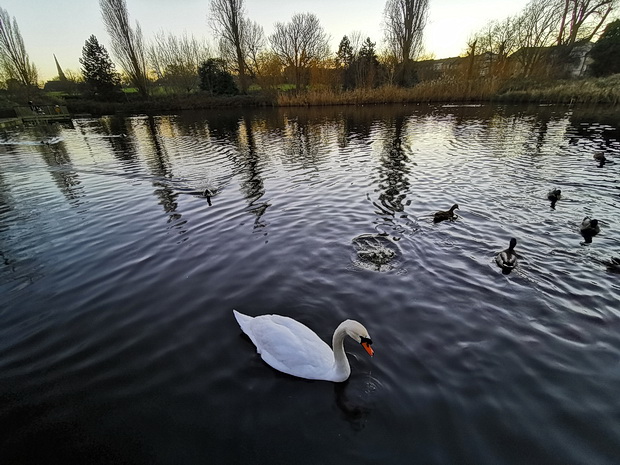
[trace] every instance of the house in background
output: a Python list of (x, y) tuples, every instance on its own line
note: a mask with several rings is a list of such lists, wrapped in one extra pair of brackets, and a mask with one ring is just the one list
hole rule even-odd
[(488, 52), (474, 56), (454, 57), (436, 60), (427, 60), (416, 62), (419, 81), (427, 81), (450, 77), (464, 79), (469, 79), (481, 77), (499, 77), (557, 79), (574, 79), (586, 76), (591, 59), (588, 55), (593, 46), (592, 42), (580, 43), (569, 49), (561, 46), (545, 47), (524, 47), (507, 57), (502, 56)]

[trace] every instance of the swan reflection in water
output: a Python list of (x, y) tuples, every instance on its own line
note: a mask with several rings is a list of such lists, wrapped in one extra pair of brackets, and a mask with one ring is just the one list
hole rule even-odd
[(369, 398), (369, 394), (375, 391), (376, 387), (377, 381), (369, 375), (364, 378), (357, 375), (344, 382), (334, 384), (335, 402), (341, 413), (342, 418), (347, 421), (354, 430), (359, 431), (365, 428), (369, 414), (373, 411), (373, 403)]

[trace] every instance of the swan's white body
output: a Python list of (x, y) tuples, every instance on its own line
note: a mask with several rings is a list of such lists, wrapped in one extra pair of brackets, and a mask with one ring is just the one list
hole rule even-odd
[(233, 309), (234, 315), (242, 330), (251, 340), (264, 361), (277, 370), (295, 376), (308, 379), (341, 382), (347, 380), (351, 372), (349, 363), (344, 350), (344, 339), (347, 335), (363, 345), (367, 352), (372, 355), (371, 343), (367, 330), (359, 323), (353, 320), (346, 320), (339, 325), (333, 335), (333, 350), (312, 331), (306, 326), (291, 318), (278, 315), (263, 315), (255, 317), (244, 315)]

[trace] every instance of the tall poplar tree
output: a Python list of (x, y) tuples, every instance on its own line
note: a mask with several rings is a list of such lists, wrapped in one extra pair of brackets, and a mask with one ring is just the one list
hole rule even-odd
[(210, 0), (210, 15), (209, 19), (216, 36), (219, 37), (219, 45), (221, 57), (225, 60), (229, 68), (237, 72), (241, 92), (246, 94), (249, 84), (249, 78), (256, 73), (258, 57), (264, 45), (264, 33), (262, 27), (256, 23), (246, 18), (244, 0)]
[(429, 5), (429, 0), (387, 0), (385, 5), (384, 16), (385, 39), (391, 54), (397, 58), (400, 63), (400, 69), (398, 79), (401, 85), (410, 85), (412, 78), (411, 74), (413, 61), (421, 51), (423, 43), (423, 33), (427, 20)]
[(99, 0), (102, 16), (107, 30), (110, 36), (112, 51), (121, 66), (142, 97), (147, 98), (149, 81), (148, 77), (146, 51), (140, 26), (136, 21), (135, 29), (130, 25), (128, 12), (125, 0)]
[(8, 12), (4, 9), (0, 7), (0, 71), (6, 79), (13, 79), (17, 81), (25, 87), (36, 87), (38, 78), (37, 70), (34, 64), (30, 62), (16, 19), (10, 17)]

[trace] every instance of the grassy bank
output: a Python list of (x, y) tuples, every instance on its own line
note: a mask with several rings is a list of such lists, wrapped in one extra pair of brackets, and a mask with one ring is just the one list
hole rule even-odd
[[(60, 99), (56, 96), (42, 94), (38, 104), (66, 105), (72, 114), (108, 115), (113, 114), (163, 113), (176, 111), (230, 107), (355, 105), (369, 105), (403, 103), (462, 102), (503, 102), (526, 103), (599, 104), (620, 105), (620, 73), (609, 77), (559, 81), (548, 81), (480, 79), (475, 81), (444, 79), (422, 82), (411, 88), (402, 88), (394, 86), (385, 86), (374, 89), (358, 89), (347, 91), (339, 91), (327, 89), (313, 90), (298, 94), (290, 91), (265, 93), (253, 92), (249, 95), (216, 97), (201, 93), (185, 95), (155, 95), (147, 100), (140, 99), (137, 94), (128, 95), (120, 102), (106, 102), (75, 98)], [(5, 98), (0, 102), (0, 112), (4, 110), (4, 117), (13, 116), (11, 99)]]
[(496, 100), (511, 102), (531, 102), (591, 104), (595, 103), (616, 105), (620, 104), (620, 73), (604, 78), (592, 78), (576, 80), (556, 81), (545, 83), (530, 83), (526, 85), (517, 83), (507, 87), (496, 96)]
[(350, 91), (337, 92), (332, 90), (312, 91), (297, 95), (291, 93), (281, 94), (277, 97), (277, 106), (351, 105), (397, 103), (462, 102), (478, 102), (491, 101), (518, 102), (611, 104), (616, 105), (620, 103), (620, 74), (605, 78), (594, 78), (575, 80), (543, 82), (516, 80), (503, 81), (495, 80), (461, 81), (445, 79), (423, 82), (411, 88), (401, 88), (393, 86), (386, 86), (376, 89), (358, 89)]
[(284, 106), (346, 105), (355, 105), (403, 103), (453, 102), (457, 101), (464, 102), (492, 100), (497, 89), (492, 83), (463, 82), (448, 80), (422, 82), (411, 88), (404, 88), (393, 86), (385, 86), (374, 89), (359, 89), (338, 92), (333, 90), (311, 91), (297, 95), (292, 93), (280, 94), (277, 98), (277, 106)]
[(128, 114), (177, 111), (182, 110), (192, 110), (210, 108), (234, 107), (270, 106), (275, 103), (270, 99), (260, 94), (237, 96), (224, 96), (216, 97), (205, 94), (189, 94), (191, 95), (163, 96), (152, 97), (148, 100), (142, 100), (136, 96), (120, 102), (106, 102), (83, 99), (72, 99), (67, 101), (66, 106), (71, 114), (87, 114), (100, 115), (122, 113)]

